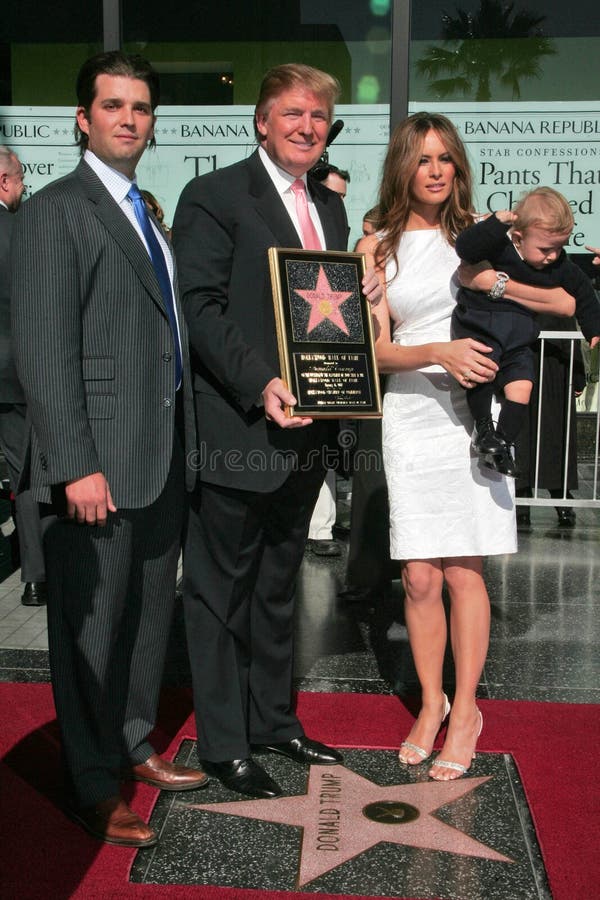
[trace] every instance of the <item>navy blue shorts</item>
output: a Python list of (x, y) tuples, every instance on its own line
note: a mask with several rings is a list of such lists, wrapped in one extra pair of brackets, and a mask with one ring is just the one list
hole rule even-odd
[(539, 336), (539, 327), (535, 318), (517, 311), (493, 309), (493, 300), (490, 300), (490, 310), (467, 307), (458, 303), (452, 314), (452, 338), (458, 339), (471, 337), (493, 348), (489, 355), (500, 367), (495, 382), (500, 387), (518, 380), (534, 381), (535, 370), (532, 346)]

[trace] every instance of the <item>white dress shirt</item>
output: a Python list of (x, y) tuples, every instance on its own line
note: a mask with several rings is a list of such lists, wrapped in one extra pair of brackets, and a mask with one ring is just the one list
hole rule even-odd
[[(263, 147), (259, 147), (259, 155), (277, 191), (281, 198), (302, 242), (300, 225), (296, 211), (296, 205), (295, 196), (290, 187), (297, 179), (276, 165), (266, 152)], [(322, 249), (326, 249), (325, 235), (314, 203), (307, 188), (306, 193), (309, 213), (318, 234)], [(301, 178), (306, 187), (307, 180), (305, 173)]]
[[(106, 164), (90, 150), (86, 149), (84, 156), (84, 160), (92, 169), (123, 212), (139, 236), (150, 255), (146, 240), (140, 225), (136, 218), (132, 202), (127, 196), (132, 183), (126, 176)], [(171, 290), (174, 296), (173, 280), (174, 276), (174, 266), (172, 254), (163, 234), (150, 219), (151, 224), (164, 255), (171, 285)], [(181, 336), (176, 303), (173, 303), (177, 325), (179, 345), (181, 349)]]

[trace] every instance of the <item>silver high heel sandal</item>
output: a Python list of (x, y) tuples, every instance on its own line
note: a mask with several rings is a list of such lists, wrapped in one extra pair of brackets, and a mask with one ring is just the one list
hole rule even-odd
[[(418, 765), (432, 755), (433, 749), (429, 752), (409, 741), (403, 741), (398, 754), (398, 758), (401, 763), (407, 765)], [(447, 696), (444, 692), (444, 711), (442, 719), (440, 723), (440, 728), (450, 713), (451, 707)], [(420, 757), (418, 761), (412, 762), (405, 758), (403, 758), (402, 752), (403, 748), (416, 754)]]
[[(451, 770), (460, 773), (455, 778), (445, 779), (434, 776), (429, 773), (429, 776), (434, 780), (442, 781), (451, 780), (455, 780), (461, 777), (468, 772), (470, 766), (465, 766), (459, 763), (445, 760), (437, 758), (432, 765)], [(480, 720), (479, 728), (476, 737), (478, 739), (482, 731), (483, 725), (483, 716), (480, 710), (478, 709)], [(472, 755), (472, 759), (476, 758), (475, 750)]]

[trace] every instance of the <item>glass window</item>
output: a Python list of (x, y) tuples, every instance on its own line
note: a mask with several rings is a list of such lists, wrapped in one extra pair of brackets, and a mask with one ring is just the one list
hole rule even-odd
[(102, 49), (102, 0), (81, 3), (76, 0), (63, 0), (56, 4), (44, 4), (31, 0), (17, 0), (3, 4), (0, 37), (0, 106), (15, 105), (45, 105), (74, 104), (74, 75), (84, 60)]
[(455, 6), (441, 8), (437, 0), (420, 0), (412, 4), (410, 95), (414, 101), (453, 100), (485, 102), (518, 101), (596, 100), (599, 96), (598, 81), (600, 74), (600, 21), (595, 0), (582, 0), (569, 4), (561, 0), (527, 0), (508, 4), (502, 0), (459, 0)]
[[(254, 150), (252, 114), (262, 75), (273, 65), (294, 61), (315, 65), (337, 76), (342, 86), (337, 115), (345, 124), (330, 148), (330, 161), (351, 174), (346, 203), (352, 229), (351, 242), (358, 238), (363, 214), (374, 202), (381, 158), (387, 141), (390, 93), (391, 17), (390, 0), (222, 0), (216, 4), (187, 0), (136, 2), (121, 0), (123, 49), (146, 56), (161, 74), (162, 96), (157, 129), (158, 151), (145, 154), (140, 165), (140, 178), (159, 198), (170, 222), (181, 189), (193, 175), (239, 160)], [(0, 44), (0, 140), (15, 147), (24, 162), (29, 193), (72, 168), (78, 157), (72, 141), (75, 75), (84, 60), (103, 48), (103, 0), (83, 4), (70, 0), (48, 7), (31, 0), (20, 0), (7, 6)], [(105, 1), (107, 13), (117, 14), (118, 3)], [(108, 27), (118, 34), (117, 22), (107, 19)]]
[(213, 6), (188, 0), (173, 0), (168, 5), (151, 0), (144, 4), (123, 0), (123, 38), (126, 51), (140, 53), (150, 60), (161, 75), (161, 104), (157, 129), (158, 152), (146, 155), (141, 166), (164, 206), (167, 219), (172, 217), (176, 200), (185, 183), (194, 175), (232, 163), (250, 154), (255, 146), (252, 124), (253, 109), (263, 75), (272, 66), (288, 62), (302, 62), (325, 70), (336, 76), (343, 88), (335, 115), (345, 123), (329, 150), (330, 161), (351, 175), (345, 203), (351, 225), (351, 246), (360, 235), (363, 213), (374, 204), (382, 154), (387, 140), (390, 93), (391, 15), (390, 0), (226, 0)]
[(269, 67), (285, 62), (303, 62), (326, 70), (337, 76), (343, 87), (341, 103), (367, 102), (388, 103), (391, 24), (389, 0), (259, 0), (226, 0), (214, 5), (186, 0), (173, 0), (168, 4), (152, 0), (144, 4), (123, 0), (123, 39), (128, 50), (140, 52), (158, 66), (163, 76), (166, 103), (174, 104), (194, 102), (207, 105), (254, 104), (262, 75)]
[(512, 207), (524, 192), (539, 185), (551, 186), (568, 198), (577, 222), (567, 249), (592, 276), (591, 256), (583, 250), (586, 243), (596, 246), (600, 237), (600, 211), (598, 207), (598, 186), (600, 182), (600, 21), (595, 0), (582, 0), (570, 5), (561, 0), (529, 0), (508, 4), (501, 0), (462, 0), (450, 11), (442, 11), (435, 0), (421, 0), (413, 5), (410, 57), (410, 111), (430, 108), (448, 115), (456, 123), (469, 149), (475, 181), (477, 208), (483, 213)]

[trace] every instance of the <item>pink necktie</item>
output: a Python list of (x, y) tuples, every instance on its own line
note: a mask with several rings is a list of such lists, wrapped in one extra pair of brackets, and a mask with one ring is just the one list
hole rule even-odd
[(290, 186), (295, 196), (296, 211), (300, 226), (303, 248), (310, 250), (322, 250), (320, 239), (309, 213), (305, 185), (301, 179), (298, 179)]

